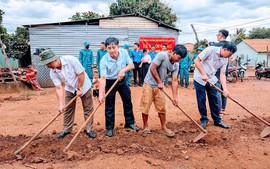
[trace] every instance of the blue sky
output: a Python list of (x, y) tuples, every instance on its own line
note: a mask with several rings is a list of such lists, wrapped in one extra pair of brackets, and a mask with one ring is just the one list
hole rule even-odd
[[(179, 42), (182, 43), (190, 42), (195, 43), (195, 37), (192, 31), (190, 24), (193, 24), (198, 34), (200, 40), (205, 39), (212, 41), (216, 41), (216, 35), (218, 30), (224, 28), (229, 30), (230, 34), (234, 33), (237, 28), (245, 28), (247, 31), (254, 27), (270, 27), (270, 5), (269, 1), (265, 0), (256, 1), (252, 0), (240, 0), (236, 1), (232, 0), (172, 0), (161, 0), (165, 3), (169, 5), (178, 16), (177, 28), (183, 30), (179, 37)], [(46, 23), (68, 21), (68, 18), (77, 12), (93, 11), (101, 14), (108, 15), (109, 13), (109, 6), (114, 0), (55, 0), (0, 0), (0, 7), (5, 13), (3, 21), (3, 25), (7, 28), (9, 33), (13, 33), (17, 26), (32, 24)]]

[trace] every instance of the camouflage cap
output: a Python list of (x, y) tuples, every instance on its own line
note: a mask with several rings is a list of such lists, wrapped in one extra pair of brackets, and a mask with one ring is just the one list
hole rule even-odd
[(43, 66), (47, 64), (60, 58), (62, 56), (56, 55), (55, 54), (52, 50), (48, 49), (46, 50), (41, 53), (40, 52), (39, 58), (40, 56), (40, 64), (39, 62), (38, 66)]

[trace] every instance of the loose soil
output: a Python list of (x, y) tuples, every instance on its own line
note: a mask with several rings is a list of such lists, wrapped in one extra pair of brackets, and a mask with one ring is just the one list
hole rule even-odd
[[(77, 108), (73, 133), (62, 139), (57, 139), (57, 134), (61, 131), (62, 121), (62, 115), (57, 119), (26, 148), (17, 156), (12, 154), (53, 118), (57, 112), (57, 100), (53, 89), (45, 89), (45, 92), (25, 92), (0, 95), (0, 121), (1, 125), (0, 132), (0, 169), (30, 168), (53, 169), (61, 169), (74, 168), (78, 169), (93, 168), (169, 168), (177, 169), (196, 168), (254, 168), (267, 169), (270, 165), (270, 136), (262, 139), (258, 135), (267, 126), (233, 102), (228, 99), (227, 115), (221, 115), (224, 123), (231, 125), (232, 129), (226, 130), (214, 126), (209, 114), (210, 121), (207, 127), (208, 134), (196, 143), (191, 142), (201, 131), (178, 109), (174, 107), (167, 98), (168, 111), (167, 115), (168, 127), (176, 133), (175, 138), (169, 138), (161, 133), (159, 119), (152, 105), (149, 121), (152, 134), (143, 134), (141, 130), (138, 133), (124, 129), (124, 120), (121, 100), (118, 94), (116, 101), (116, 119), (115, 136), (110, 138), (105, 136), (104, 104), (95, 115), (94, 130), (98, 136), (94, 139), (89, 138), (82, 132), (72, 145), (69, 152), (64, 154), (64, 149), (83, 123), (82, 107), (79, 99), (77, 99)], [(248, 78), (243, 82), (229, 83), (228, 87), (232, 97), (251, 111), (270, 122), (269, 106), (270, 98), (270, 80), (257, 80), (253, 78)], [(198, 122), (200, 117), (197, 108), (195, 93), (191, 83), (191, 88), (179, 88), (179, 106)], [(142, 121), (139, 107), (142, 87), (131, 87), (134, 112), (137, 126), (142, 127)], [(171, 89), (166, 87), (165, 91), (171, 95)], [(98, 101), (93, 103), (97, 107)]]

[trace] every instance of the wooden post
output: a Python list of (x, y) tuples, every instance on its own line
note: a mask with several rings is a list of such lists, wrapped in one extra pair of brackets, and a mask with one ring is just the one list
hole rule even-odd
[(266, 55), (267, 59), (266, 57), (267, 61), (267, 66), (268, 68), (269, 60), (269, 55), (268, 44), (267, 47), (267, 54)]
[(196, 40), (198, 44), (198, 48), (200, 45), (200, 43), (198, 38), (197, 33), (192, 23), (191, 26), (195, 35)]

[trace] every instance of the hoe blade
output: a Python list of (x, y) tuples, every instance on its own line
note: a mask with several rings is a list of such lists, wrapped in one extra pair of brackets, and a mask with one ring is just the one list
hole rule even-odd
[(207, 132), (203, 133), (205, 132), (201, 132), (196, 138), (194, 138), (193, 142), (195, 143), (196, 142), (202, 138), (206, 135), (207, 135)]
[(270, 133), (270, 127), (269, 126), (267, 127), (260, 133), (260, 137), (263, 138), (269, 135)]

